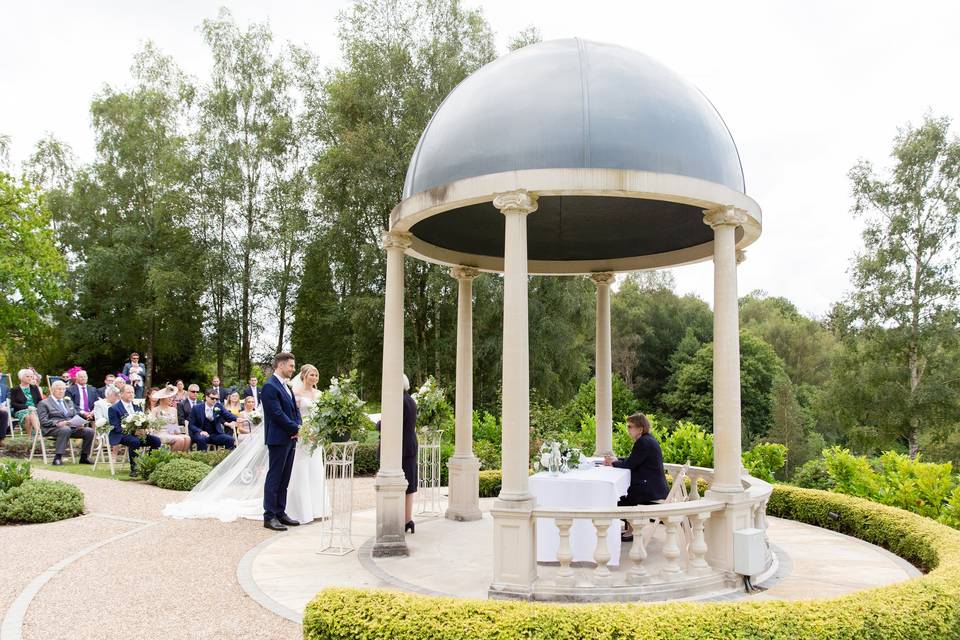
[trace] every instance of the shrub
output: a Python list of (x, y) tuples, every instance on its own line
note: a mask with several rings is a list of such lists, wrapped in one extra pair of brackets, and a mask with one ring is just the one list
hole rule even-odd
[(0, 522), (13, 523), (40, 523), (53, 522), (80, 515), (84, 508), (84, 495), (78, 488), (65, 482), (39, 479), (27, 479), (20, 485), (0, 494)]
[(21, 485), (30, 478), (31, 472), (29, 462), (17, 460), (8, 460), (0, 462), (0, 492), (6, 491)]
[(664, 463), (685, 464), (688, 460), (692, 466), (713, 467), (713, 434), (707, 432), (702, 426), (685, 420), (680, 420), (672, 431), (665, 435), (655, 433), (656, 438), (660, 441)]
[(486, 441), (495, 444), (499, 444), (502, 440), (502, 428), (500, 422), (499, 417), (487, 412), (480, 413), (476, 410), (473, 414), (473, 436), (476, 441)]
[(376, 474), (379, 468), (378, 448), (378, 444), (374, 443), (359, 443), (356, 449), (354, 460), (354, 472), (356, 476), (371, 476)]
[(815, 458), (808, 461), (796, 470), (791, 480), (793, 484), (803, 488), (807, 488), (825, 490), (830, 490), (834, 488), (835, 484), (829, 473), (825, 460), (822, 458)]
[(211, 467), (215, 467), (223, 461), (231, 452), (231, 450), (223, 449), (218, 450), (199, 451), (177, 452), (172, 455), (177, 457), (181, 457), (205, 464)]
[(24, 436), (10, 436), (3, 441), (4, 456), (12, 458), (28, 458), (32, 445), (32, 440)]
[(770, 483), (774, 483), (774, 473), (783, 468), (786, 462), (787, 449), (783, 444), (773, 443), (758, 443), (753, 449), (743, 454), (742, 459), (744, 465), (750, 475)]
[(481, 465), (481, 469), (488, 470), (495, 469), (499, 469), (501, 465), (501, 446), (485, 440), (474, 441), (474, 453), (479, 460)]
[(479, 474), (479, 497), (483, 498), (498, 497), (502, 483), (502, 472), (497, 468), (496, 470), (481, 470)]
[(212, 469), (208, 464), (184, 458), (178, 458), (161, 465), (152, 475), (151, 482), (161, 488), (179, 491), (189, 491), (205, 477)]
[(174, 459), (174, 453), (166, 449), (157, 449), (145, 453), (137, 457), (137, 469), (142, 479), (149, 482), (152, 475), (163, 465)]
[(866, 458), (851, 454), (849, 450), (836, 446), (823, 451), (823, 455), (828, 472), (833, 480), (837, 491), (843, 493), (854, 496), (871, 498), (876, 495), (879, 483), (877, 475)]
[(777, 484), (769, 503), (770, 514), (844, 532), (885, 547), (931, 572), (923, 577), (833, 599), (798, 601), (744, 601), (728, 603), (690, 603), (572, 605), (440, 598), (389, 591), (330, 589), (321, 592), (307, 607), (302, 620), (305, 640), (324, 639), (385, 638), (421, 640), (472, 638), (554, 638), (561, 640), (588, 637), (705, 640), (725, 638), (783, 640), (814, 638), (826, 640), (919, 640), (960, 637), (960, 533), (915, 514), (849, 496)]

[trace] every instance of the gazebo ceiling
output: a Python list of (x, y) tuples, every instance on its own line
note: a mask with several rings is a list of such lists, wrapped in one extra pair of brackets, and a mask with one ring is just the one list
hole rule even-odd
[(491, 270), (502, 269), (504, 221), (491, 202), (496, 194), (521, 188), (539, 196), (538, 210), (527, 219), (531, 273), (564, 273), (651, 268), (705, 259), (712, 254), (712, 232), (702, 221), (703, 209), (733, 205), (748, 212), (748, 223), (738, 234), (739, 247), (751, 243), (760, 233), (760, 209), (745, 193), (743, 175), (736, 146), (720, 115), (702, 93), (648, 56), (623, 47), (568, 38), (529, 46), (495, 60), (468, 77), (446, 97), (423, 133), (409, 165), (401, 204), (392, 213), (391, 229), (413, 234), (412, 255), (447, 264), (465, 264)]

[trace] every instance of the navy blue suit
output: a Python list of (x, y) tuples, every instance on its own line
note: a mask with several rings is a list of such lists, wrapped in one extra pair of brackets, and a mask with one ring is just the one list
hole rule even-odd
[[(129, 449), (131, 470), (135, 470), (135, 463), (137, 452), (144, 444), (139, 437), (124, 433), (122, 429), (122, 419), (128, 414), (122, 402), (117, 402), (108, 409), (108, 417), (112, 428), (108, 435), (110, 446), (123, 445)], [(146, 445), (152, 450), (161, 447), (161, 442), (157, 436), (148, 433), (146, 437)], [(133, 403), (134, 413), (143, 412), (142, 408)]]
[(631, 482), (627, 495), (618, 502), (618, 506), (630, 506), (648, 504), (666, 498), (669, 491), (666, 481), (660, 445), (652, 435), (646, 434), (639, 437), (634, 443), (629, 457), (617, 459), (612, 462), (612, 466), (631, 470)]
[[(75, 407), (78, 411), (82, 410), (81, 394), (80, 385), (74, 384), (66, 388), (66, 395), (71, 398)], [(100, 397), (99, 392), (96, 388), (90, 385), (85, 386), (87, 397), (87, 408), (84, 410), (92, 413), (94, 404)]]
[[(188, 425), (191, 441), (197, 445), (198, 450), (205, 451), (211, 445), (223, 446), (229, 449), (235, 448), (234, 438), (225, 432), (224, 422), (235, 422), (238, 418), (224, 408), (221, 403), (217, 402), (212, 409), (214, 416), (214, 420), (209, 420), (206, 415), (206, 402), (198, 402), (189, 413)], [(200, 432), (206, 432), (208, 436), (203, 436)]]
[(264, 418), (264, 434), (269, 456), (269, 466), (264, 488), (264, 520), (268, 521), (273, 518), (285, 515), (287, 491), (292, 471), (295, 452), (296, 439), (292, 437), (298, 434), (301, 423), (301, 416), (293, 393), (275, 376), (270, 376), (262, 388), (262, 403)]

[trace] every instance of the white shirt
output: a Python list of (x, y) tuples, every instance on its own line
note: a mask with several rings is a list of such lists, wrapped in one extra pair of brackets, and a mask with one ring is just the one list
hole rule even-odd
[(215, 420), (214, 419), (213, 412), (213, 407), (205, 403), (205, 410), (206, 418), (211, 421)]
[(254, 398), (255, 402), (255, 406), (259, 404), (258, 394), (257, 389), (254, 385), (249, 388), (251, 389), (252, 397)]
[(282, 386), (287, 392), (292, 399), (293, 395), (291, 390), (288, 386), (286, 380), (276, 373), (274, 373), (274, 377), (276, 377), (280, 381)]
[(129, 404), (125, 402), (121, 402), (127, 414), (132, 414), (135, 412), (132, 404)]

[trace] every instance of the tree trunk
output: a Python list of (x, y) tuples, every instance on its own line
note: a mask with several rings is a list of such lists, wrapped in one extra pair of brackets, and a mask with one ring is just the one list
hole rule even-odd
[(911, 317), (911, 335), (908, 356), (909, 360), (910, 390), (910, 401), (907, 406), (910, 413), (910, 425), (908, 435), (908, 452), (911, 459), (915, 459), (919, 452), (919, 419), (915, 413), (915, 401), (921, 381), (919, 365), (920, 356), (919, 351), (920, 290), (921, 267), (920, 254), (920, 242), (918, 241), (915, 248)]

